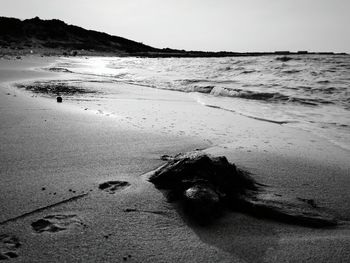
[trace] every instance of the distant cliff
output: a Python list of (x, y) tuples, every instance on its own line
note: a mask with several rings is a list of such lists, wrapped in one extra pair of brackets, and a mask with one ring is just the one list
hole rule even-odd
[(129, 54), (137, 52), (156, 52), (160, 50), (134, 41), (132, 41), (121, 37), (108, 35), (108, 34), (90, 30), (87, 30), (77, 26), (69, 25), (62, 21), (54, 19), (52, 20), (42, 20), (38, 17), (21, 21), (21, 20), (14, 18), (0, 17), (0, 47), (9, 49), (24, 50), (28, 49), (33, 50), (41, 49), (54, 50), (62, 52), (66, 51), (68, 52), (75, 51), (84, 53), (89, 51), (92, 52), (121, 53)]

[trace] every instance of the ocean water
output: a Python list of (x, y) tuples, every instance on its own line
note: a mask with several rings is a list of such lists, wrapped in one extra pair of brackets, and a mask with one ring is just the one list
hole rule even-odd
[(121, 82), (161, 89), (174, 90), (174, 92), (187, 92), (196, 102), (209, 107), (233, 112), (263, 121), (267, 121), (290, 126), (311, 132), (345, 149), (350, 151), (350, 56), (338, 55), (293, 55), (291, 60), (283, 62), (276, 56), (248, 57), (213, 58), (157, 58), (107, 57), (62, 59), (54, 66), (56, 70), (66, 70), (73, 73), (87, 75), (98, 78), (107, 78), (117, 82)]

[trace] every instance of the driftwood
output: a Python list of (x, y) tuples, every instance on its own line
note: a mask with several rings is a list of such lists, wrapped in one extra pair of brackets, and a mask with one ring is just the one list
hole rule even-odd
[(159, 168), (150, 176), (149, 181), (153, 183), (158, 189), (166, 190), (167, 195), (169, 202), (178, 201), (182, 203), (185, 210), (189, 215), (200, 223), (207, 223), (218, 217), (224, 209), (228, 209), (246, 213), (261, 218), (268, 218), (280, 221), (314, 227), (320, 227), (335, 226), (337, 223), (333, 217), (322, 212), (315, 204), (313, 200), (285, 198), (279, 195), (267, 192), (266, 186), (256, 182), (249, 173), (238, 168), (235, 164), (229, 163), (226, 157), (213, 157), (198, 151), (185, 154), (180, 154), (172, 158), (167, 158), (168, 162)]

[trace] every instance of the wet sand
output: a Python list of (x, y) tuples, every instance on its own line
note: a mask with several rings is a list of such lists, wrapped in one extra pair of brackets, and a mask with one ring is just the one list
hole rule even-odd
[[(0, 198), (0, 253), (14, 262), (192, 262), (347, 262), (350, 257), (350, 201), (349, 153), (309, 133), (280, 125), (252, 119), (232, 113), (204, 106), (196, 102), (196, 95), (141, 87), (84, 77), (64, 72), (50, 72), (33, 69), (49, 67), (55, 58), (27, 58), (18, 61), (0, 60), (0, 105), (1, 109)], [(159, 157), (193, 150), (198, 148), (214, 155), (224, 155), (238, 166), (251, 172), (256, 180), (269, 186), (276, 192), (297, 198), (312, 199), (341, 222), (338, 227), (327, 229), (316, 229), (293, 225), (232, 212), (225, 215), (212, 225), (203, 227), (192, 223), (176, 204), (168, 203), (163, 194), (147, 181), (147, 173), (165, 163)], [(12, 82), (26, 84), (38, 80), (50, 83), (58, 80), (70, 85), (101, 92), (88, 94), (62, 95), (64, 103), (56, 103), (55, 96), (43, 95), (15, 87)], [(102, 186), (103, 182), (115, 182)]]

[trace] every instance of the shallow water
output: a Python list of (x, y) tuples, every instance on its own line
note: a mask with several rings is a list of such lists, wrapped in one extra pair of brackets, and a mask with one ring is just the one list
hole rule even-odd
[(198, 103), (218, 109), (234, 112), (264, 121), (269, 121), (299, 128), (312, 132), (332, 142), (345, 149), (350, 150), (350, 56), (322, 55), (299, 55), (286, 62), (278, 61), (277, 56), (218, 58), (135, 58), (131, 57), (105, 58), (77, 58), (61, 59), (54, 67), (54, 71), (69, 71), (98, 78), (107, 78), (111, 80), (156, 88), (188, 92)]

